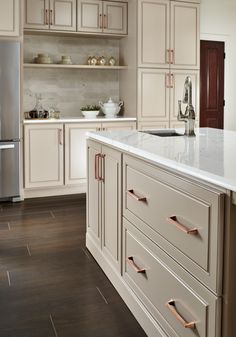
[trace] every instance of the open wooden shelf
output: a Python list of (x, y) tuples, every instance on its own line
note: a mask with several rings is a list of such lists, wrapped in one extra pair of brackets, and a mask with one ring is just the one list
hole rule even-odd
[(24, 63), (24, 68), (38, 68), (65, 69), (87, 69), (106, 70), (115, 70), (126, 69), (129, 67), (127, 66), (100, 66), (82, 65), (74, 65), (54, 64), (44, 64), (28, 63)]

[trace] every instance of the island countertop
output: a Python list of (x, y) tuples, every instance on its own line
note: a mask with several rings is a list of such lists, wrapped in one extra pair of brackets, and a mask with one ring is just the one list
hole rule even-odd
[[(147, 134), (147, 133), (135, 131), (116, 131), (88, 132), (86, 137), (112, 146), (120, 150), (125, 152), (147, 160), (162, 167), (171, 169), (188, 175), (204, 181), (230, 190), (236, 193), (236, 132), (209, 128), (200, 128), (196, 130), (196, 137), (189, 137), (185, 136), (179, 137), (160, 137)], [(180, 133), (184, 130), (176, 130)]]
[(116, 122), (136, 122), (137, 119), (133, 117), (117, 117), (107, 118), (102, 116), (100, 117), (93, 118), (77, 117), (62, 117), (58, 119), (49, 118), (47, 119), (26, 119), (22, 120), (23, 124), (46, 124), (65, 123), (97, 123)]

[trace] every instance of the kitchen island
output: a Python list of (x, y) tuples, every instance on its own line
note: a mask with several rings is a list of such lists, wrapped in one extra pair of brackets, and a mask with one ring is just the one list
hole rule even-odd
[(236, 330), (234, 315), (234, 304), (236, 299), (234, 262), (236, 255), (235, 241), (236, 231), (234, 224), (236, 220), (236, 139), (236, 132), (204, 128), (197, 130), (196, 137), (161, 137), (138, 131), (96, 132), (88, 133), (87, 149), (88, 167), (87, 228), (86, 245), (124, 300), (148, 336), (177, 337), (233, 337)]

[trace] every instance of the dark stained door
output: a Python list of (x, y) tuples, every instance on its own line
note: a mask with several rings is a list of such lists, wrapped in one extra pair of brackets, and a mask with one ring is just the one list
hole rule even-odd
[(210, 127), (214, 128), (223, 129), (224, 127), (224, 65), (225, 51), (224, 42), (206, 41), (201, 41), (200, 48), (200, 56), (201, 60), (200, 65), (200, 127)]

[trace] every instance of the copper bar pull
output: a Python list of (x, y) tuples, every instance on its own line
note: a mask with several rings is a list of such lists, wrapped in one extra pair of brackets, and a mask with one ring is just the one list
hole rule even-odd
[(95, 157), (95, 180), (99, 180), (98, 171), (98, 162), (100, 154), (96, 154)]
[(127, 258), (127, 260), (131, 267), (138, 273), (145, 273), (146, 271), (147, 270), (143, 268), (139, 268), (135, 262), (134, 263), (134, 258), (131, 256)]
[(174, 51), (172, 48), (170, 51), (171, 58), (170, 56), (170, 64), (174, 64)]
[(133, 189), (130, 190), (129, 191), (128, 189), (127, 194), (136, 200), (136, 201), (145, 202), (147, 201), (146, 197), (141, 197), (136, 194), (135, 193)]
[(169, 73), (167, 74), (165, 74), (166, 88), (170, 88), (170, 82)]
[(53, 25), (53, 11), (51, 8), (50, 13), (50, 25)]
[(63, 130), (62, 129), (58, 129), (59, 144), (62, 145), (63, 145)]
[(104, 19), (103, 28), (106, 29), (108, 28), (108, 17), (105, 13), (104, 15)]
[[(99, 168), (101, 167), (101, 175), (99, 171), (99, 181), (100, 181), (104, 182), (105, 180), (105, 154), (100, 154), (99, 159)], [(101, 161), (101, 166), (100, 164), (100, 159)], [(100, 172), (100, 169), (99, 170)]]
[(44, 22), (47, 26), (49, 24), (48, 21), (48, 11), (49, 10), (45, 9)]
[(101, 30), (103, 27), (103, 19), (102, 14), (99, 14), (99, 26)]
[(166, 49), (166, 63), (169, 64), (170, 62), (170, 52), (169, 54), (170, 50), (168, 49)]
[(174, 76), (172, 72), (170, 75), (170, 88), (174, 88)]
[(167, 307), (178, 321), (185, 327), (183, 328), (194, 329), (195, 329), (196, 325), (195, 327), (195, 322), (189, 322), (189, 323), (185, 321), (183, 317), (181, 317), (181, 316), (177, 311), (176, 307), (175, 306), (175, 301), (173, 300), (171, 300), (166, 303), (166, 305)]
[(199, 235), (197, 234), (199, 233), (197, 228), (189, 229), (185, 226), (183, 224), (179, 223), (176, 216), (171, 216), (166, 219), (168, 223), (169, 223), (173, 225), (178, 229), (183, 232), (187, 234), (195, 235)]

